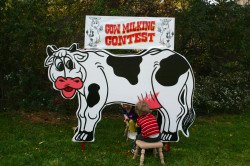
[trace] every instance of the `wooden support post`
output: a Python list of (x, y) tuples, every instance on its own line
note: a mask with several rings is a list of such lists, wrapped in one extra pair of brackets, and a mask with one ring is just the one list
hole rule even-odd
[(170, 143), (168, 142), (169, 143), (164, 143), (163, 151), (166, 152), (168, 152), (169, 154), (170, 150)]
[(81, 148), (83, 153), (85, 149), (85, 144), (83, 143), (81, 143)]
[(167, 151), (169, 154), (170, 150), (170, 143), (167, 143)]

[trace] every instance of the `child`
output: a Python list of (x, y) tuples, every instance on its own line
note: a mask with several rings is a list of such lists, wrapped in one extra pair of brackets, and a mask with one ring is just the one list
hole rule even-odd
[(126, 104), (122, 104), (122, 106), (123, 110), (122, 110), (124, 117), (124, 121), (128, 126), (128, 132), (136, 132), (136, 128), (135, 125), (137, 117), (138, 117), (136, 113), (135, 112), (134, 107), (130, 106), (132, 105)]
[(140, 129), (141, 127), (141, 133), (137, 135), (136, 140), (141, 140), (147, 142), (157, 142), (161, 140), (160, 137), (160, 132), (158, 124), (156, 118), (151, 113), (151, 111), (148, 105), (145, 101), (140, 101), (136, 104), (135, 109), (136, 113), (138, 114), (137, 125)]

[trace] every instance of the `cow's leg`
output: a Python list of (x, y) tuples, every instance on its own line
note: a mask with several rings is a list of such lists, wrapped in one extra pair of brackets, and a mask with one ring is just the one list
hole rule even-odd
[(86, 99), (83, 95), (79, 93), (78, 96), (78, 105), (79, 103), (78, 109), (76, 113), (76, 114), (78, 121), (78, 125), (76, 130), (75, 133), (74, 138), (73, 136), (72, 141), (76, 142), (79, 141), (80, 141), (79, 136), (83, 135), (83, 133), (87, 133), (88, 132), (84, 131), (84, 126), (86, 123), (86, 117), (84, 116), (85, 112), (85, 111), (87, 108), (87, 103)]
[[(160, 107), (160, 112), (162, 116), (162, 123), (161, 128), (162, 136), (161, 134), (162, 141), (178, 141), (179, 137), (178, 136), (178, 130), (182, 130), (181, 125), (182, 127), (182, 122), (185, 114), (187, 113), (186, 94), (187, 90), (185, 85), (183, 85), (180, 90), (177, 86), (175, 87), (171, 87), (159, 90), (160, 94), (157, 98), (162, 107), (161, 109)], [(169, 89), (171, 88), (175, 88), (177, 89)], [(171, 91), (172, 90), (172, 93), (170, 93)]]
[[(176, 107), (172, 106), (175, 105), (180, 105), (176, 103), (176, 104), (172, 103), (174, 104), (171, 106), (167, 105), (163, 106), (162, 104), (163, 108), (160, 108), (160, 112), (162, 116), (161, 133), (162, 133), (161, 136), (162, 141), (178, 141), (178, 127), (180, 120), (180, 115), (181, 115), (185, 112), (178, 106)], [(178, 114), (175, 113), (179, 112), (178, 113)]]
[(100, 119), (101, 110), (103, 109), (99, 108), (95, 108), (97, 109), (93, 111), (93, 109), (86, 109), (85, 112), (85, 117), (80, 119), (80, 121), (84, 122), (84, 124), (80, 124), (81, 126), (79, 128), (78, 133), (76, 133), (73, 139), (75, 141), (93, 142), (94, 140), (94, 136), (95, 128)]
[[(185, 114), (187, 114), (186, 99), (187, 99), (186, 95), (187, 91), (186, 88), (187, 80), (189, 77), (189, 71), (187, 71), (187, 72), (181, 75), (176, 75), (175, 79), (173, 80), (177, 82), (174, 84), (164, 84), (164, 82), (158, 82), (153, 73), (153, 78), (152, 80), (153, 84), (153, 89), (154, 93), (160, 93), (157, 97), (158, 101), (160, 104), (162, 108), (160, 110), (162, 116), (163, 114), (162, 121), (161, 130), (162, 134), (161, 136), (163, 141), (167, 142), (168, 141), (178, 141), (179, 137), (178, 136), (178, 130), (182, 130), (181, 126)], [(162, 122), (165, 121), (164, 123)]]
[(161, 92), (157, 98), (160, 104), (161, 104), (161, 108), (159, 108), (159, 112), (161, 115), (161, 128), (160, 126), (161, 134), (161, 138), (163, 142), (172, 141), (178, 141), (178, 126), (184, 113), (184, 109), (182, 108), (180, 103), (178, 101), (178, 95), (176, 95), (172, 93), (165, 93), (165, 95), (163, 91), (159, 91)]
[[(171, 99), (169, 95), (168, 98), (169, 101), (165, 101), (164, 107), (167, 111), (170, 119), (170, 122), (169, 129), (164, 139), (166, 140), (175, 141), (175, 136), (177, 137), (176, 142), (178, 139), (178, 130), (181, 130), (185, 136), (189, 137), (188, 128), (193, 122), (195, 117), (195, 114), (192, 105), (193, 85), (193, 79), (190, 71), (189, 70), (186, 76), (185, 82), (182, 87), (177, 94), (172, 96), (172, 98)], [(173, 134), (174, 131), (173, 139), (172, 140), (168, 138), (167, 134)]]
[(189, 108), (188, 109), (187, 92), (187, 87), (185, 83), (180, 91), (178, 89), (179, 93), (167, 93), (169, 94), (163, 92), (162, 95), (158, 95), (158, 100), (160, 103), (162, 107), (160, 110), (160, 112), (163, 117), (162, 116), (162, 121), (166, 120), (165, 121), (164, 123), (162, 122), (161, 130), (162, 134), (162, 140), (165, 141), (178, 141), (179, 137), (178, 136), (178, 130), (182, 130), (183, 131), (182, 127), (183, 125), (183, 121), (185, 121), (185, 116), (188, 112)]
[[(88, 104), (86, 99), (82, 96), (83, 100), (83, 101), (80, 102), (85, 105), (86, 103), (87, 107), (85, 109), (81, 109), (81, 107), (78, 112), (77, 111), (78, 123), (78, 129), (76, 133), (73, 138), (73, 141), (77, 141), (92, 142), (94, 141), (94, 136), (95, 128), (98, 122), (100, 121), (101, 117), (101, 112), (103, 108), (103, 104), (100, 103), (93, 107), (90, 107)], [(80, 107), (82, 106), (78, 106)]]
[(161, 89), (161, 92), (159, 89), (159, 95), (157, 98), (162, 107), (162, 108), (158, 109), (162, 116), (161, 133), (162, 133), (161, 136), (162, 141), (174, 141), (172, 142), (178, 141), (178, 133), (179, 125), (181, 125), (181, 121), (183, 120), (183, 114), (184, 116), (186, 110), (183, 105), (180, 101), (180, 93), (169, 93), (172, 92), (168, 89), (167, 88), (164, 92), (164, 89)]
[[(82, 105), (86, 105), (88, 107), (83, 108), (79, 108), (79, 111), (77, 112), (78, 122), (78, 129), (76, 134), (74, 135), (73, 140), (79, 142), (77, 141), (93, 142), (94, 140), (94, 134), (95, 128), (97, 124), (101, 118), (101, 113), (103, 106), (104, 105), (100, 103), (93, 107), (90, 107), (87, 101), (84, 96), (81, 95), (81, 103)], [(79, 107), (81, 107), (80, 105)]]
[(194, 121), (195, 117), (195, 113), (193, 107), (193, 99), (192, 101), (193, 95), (194, 82), (193, 77), (191, 72), (191, 70), (187, 81), (186, 84), (182, 90), (182, 94), (179, 96), (181, 96), (180, 100), (184, 109), (186, 109), (186, 113), (182, 121), (182, 125), (179, 126), (179, 128), (187, 138), (189, 135), (188, 129), (192, 124)]
[(161, 132), (168, 131), (169, 125), (169, 116), (167, 112), (164, 108), (160, 108), (159, 111), (160, 115), (161, 114), (160, 118), (162, 119), (160, 120), (161, 122), (160, 130)]
[[(88, 86), (88, 87), (85, 93), (87, 97), (83, 96), (85, 95), (79, 94), (79, 109), (77, 113), (78, 121), (78, 129), (77, 133), (73, 136), (73, 141), (77, 141), (92, 142), (94, 141), (94, 134), (97, 123), (100, 121), (101, 117), (101, 112), (103, 108), (106, 101), (106, 96), (100, 94), (107, 94), (103, 92), (107, 91), (107, 90), (106, 86), (102, 86), (102, 89), (97, 83), (93, 83)], [(81, 108), (82, 104), (85, 107)]]

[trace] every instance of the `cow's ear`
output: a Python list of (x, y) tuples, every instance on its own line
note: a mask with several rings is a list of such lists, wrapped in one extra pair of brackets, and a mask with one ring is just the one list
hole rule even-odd
[(58, 49), (55, 45), (48, 45), (46, 49), (46, 52), (48, 56), (52, 56), (54, 52)]
[(74, 55), (75, 60), (78, 62), (82, 62), (86, 61), (86, 60), (88, 57), (88, 53), (78, 52), (77, 51)]
[(45, 58), (44, 66), (46, 67), (50, 66), (53, 62), (53, 56), (47, 56), (46, 60)]
[(55, 56), (51, 56), (59, 49), (54, 45), (48, 45), (46, 49), (47, 57), (45, 60), (44, 65), (46, 67), (47, 67), (53, 63), (53, 57)]
[(79, 50), (79, 43), (73, 43), (69, 48), (70, 53), (71, 52), (75, 52), (78, 48)]

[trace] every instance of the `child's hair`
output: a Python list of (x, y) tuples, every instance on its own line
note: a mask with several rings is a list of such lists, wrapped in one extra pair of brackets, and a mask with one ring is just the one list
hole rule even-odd
[(132, 107), (132, 105), (128, 104), (121, 104), (122, 106), (122, 108), (130, 110)]
[(145, 115), (149, 113), (151, 113), (151, 111), (148, 105), (145, 101), (139, 101), (135, 106), (135, 110), (138, 115), (141, 116)]

